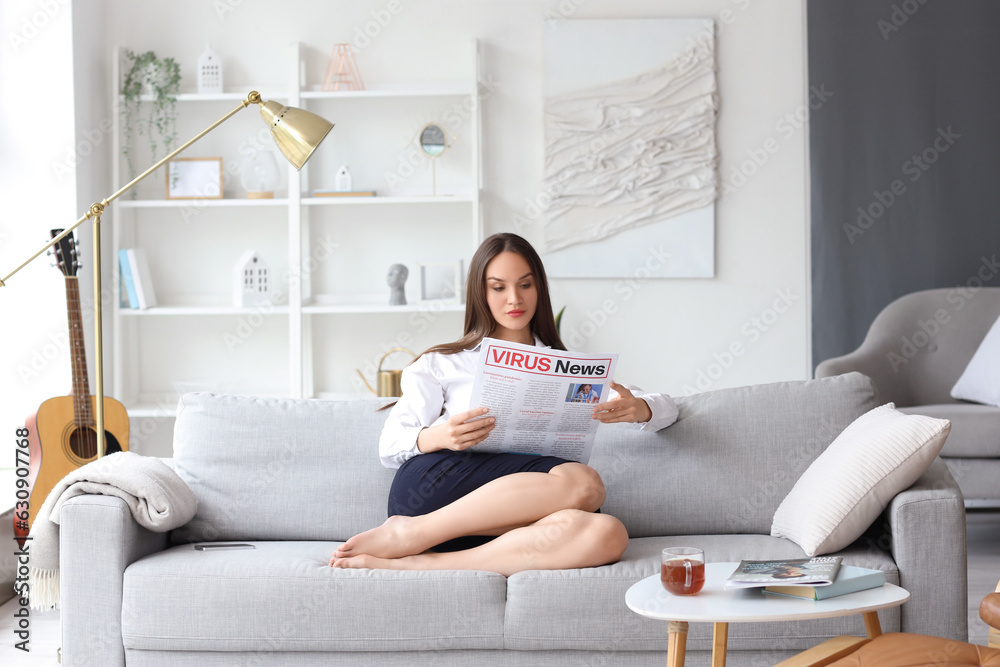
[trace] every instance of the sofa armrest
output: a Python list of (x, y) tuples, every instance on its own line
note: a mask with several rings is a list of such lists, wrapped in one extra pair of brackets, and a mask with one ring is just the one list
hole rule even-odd
[(845, 355), (824, 360), (817, 365), (813, 376), (818, 379), (853, 372), (859, 372), (871, 378), (877, 388), (879, 404), (893, 401), (897, 406), (908, 406), (914, 403), (906, 374), (899, 372), (900, 368), (894, 365), (891, 356), (894, 351), (890, 342), (869, 336), (857, 349)]
[(957, 484), (941, 459), (937, 458), (913, 486), (897, 495), (890, 503), (885, 514), (890, 534), (891, 553), (899, 570), (901, 586), (910, 592), (911, 598), (901, 607), (901, 631), (942, 637), (963, 641), (968, 639), (968, 599), (966, 529), (964, 500)]
[(133, 562), (151, 553), (165, 549), (168, 545), (169, 533), (154, 533), (136, 523), (125, 501), (117, 497), (98, 495), (82, 495), (67, 501), (60, 510), (60, 592), (62, 651), (62, 665), (69, 667), (96, 666), (105, 667), (125, 667), (125, 653), (122, 639), (123, 597), (123, 577), (125, 569)]
[(871, 377), (878, 374), (876, 369), (880, 366), (877, 351), (871, 349), (867, 349), (863, 346), (847, 354), (824, 360), (817, 365), (814, 374), (815, 378), (831, 377), (854, 371), (862, 373)]

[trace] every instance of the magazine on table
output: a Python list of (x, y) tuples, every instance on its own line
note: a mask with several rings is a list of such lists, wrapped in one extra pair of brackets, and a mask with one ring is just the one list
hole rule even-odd
[(743, 560), (724, 584), (726, 589), (763, 587), (775, 585), (790, 586), (794, 585), (813, 586), (827, 586), (833, 583), (841, 566), (842, 557), (833, 556), (796, 559), (772, 560)]
[(509, 452), (555, 456), (584, 463), (589, 460), (599, 422), (591, 417), (594, 406), (607, 401), (618, 358), (617, 354), (589, 354), (550, 349), (483, 338), (469, 407), (486, 407), (490, 411), (483, 417), (496, 417), (495, 428), (484, 441), (476, 445), (476, 450), (486, 452)]

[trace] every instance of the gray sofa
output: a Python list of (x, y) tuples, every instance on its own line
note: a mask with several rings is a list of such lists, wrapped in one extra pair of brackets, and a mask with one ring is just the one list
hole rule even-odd
[[(176, 422), (173, 465), (200, 500), (196, 518), (171, 534), (153, 534), (138, 526), (120, 499), (84, 495), (66, 503), (61, 512), (61, 577), (63, 665), (78, 666), (253, 665), (663, 665), (667, 648), (667, 624), (642, 617), (627, 609), (623, 595), (634, 582), (657, 572), (659, 551), (667, 545), (702, 546), (710, 562), (804, 556), (797, 544), (769, 536), (772, 514), (797, 477), (845, 426), (879, 402), (871, 380), (857, 373), (832, 378), (720, 390), (679, 399), (679, 422), (656, 434), (621, 426), (601, 427), (591, 462), (607, 482), (608, 498), (602, 510), (622, 519), (632, 538), (625, 556), (613, 565), (578, 570), (528, 571), (508, 577), (481, 571), (412, 572), (332, 569), (326, 563), (339, 541), (384, 521), (387, 490), (394, 472), (380, 467), (376, 441), (385, 415), (378, 399), (342, 402), (188, 394), (181, 399)], [(915, 485), (896, 496), (866, 535), (841, 552), (847, 563), (884, 569), (888, 580), (909, 589), (913, 597), (903, 607), (881, 612), (883, 630), (933, 634), (958, 640), (967, 638), (965, 521), (962, 497), (946, 466), (938, 459)], [(729, 634), (730, 665), (770, 665), (837, 634), (865, 634), (861, 616), (795, 623), (732, 624)], [(687, 641), (689, 665), (708, 664), (712, 641), (710, 624), (692, 623)], [(196, 551), (192, 541), (252, 541), (255, 550)]]
[(862, 344), (850, 354), (824, 361), (817, 366), (814, 377), (821, 378), (856, 371), (873, 378), (882, 401), (892, 401), (903, 412), (947, 419), (952, 422), (951, 432), (940, 454), (958, 483), (968, 507), (1000, 507), (1000, 408), (952, 399), (950, 392), (1000, 313), (1000, 288), (950, 288), (920, 291), (905, 295), (887, 305), (873, 321)]

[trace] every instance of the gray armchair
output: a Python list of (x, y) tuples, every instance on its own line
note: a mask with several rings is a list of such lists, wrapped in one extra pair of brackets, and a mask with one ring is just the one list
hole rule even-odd
[(874, 320), (862, 344), (850, 354), (824, 361), (817, 366), (815, 374), (818, 378), (859, 370), (873, 379), (883, 403), (891, 401), (902, 411), (952, 420), (952, 430), (941, 454), (962, 490), (967, 507), (1000, 506), (1000, 408), (951, 399), (950, 391), (1000, 313), (1000, 288), (949, 288), (921, 291), (906, 295), (887, 305)]

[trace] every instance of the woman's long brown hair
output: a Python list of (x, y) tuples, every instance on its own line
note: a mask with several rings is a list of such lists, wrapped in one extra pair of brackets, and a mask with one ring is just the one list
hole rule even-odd
[[(486, 294), (486, 272), (488, 263), (500, 253), (507, 251), (516, 253), (525, 259), (534, 275), (538, 298), (535, 313), (530, 324), (532, 333), (540, 339), (544, 345), (560, 350), (567, 349), (561, 340), (554, 319), (545, 271), (540, 258), (532, 246), (524, 238), (512, 233), (498, 233), (487, 238), (478, 248), (471, 261), (467, 281), (464, 335), (456, 341), (431, 347), (416, 357), (429, 353), (455, 354), (471, 348), (493, 333), (497, 325), (488, 305)], [(381, 411), (389, 409), (395, 405), (395, 400), (377, 410)]]
[(536, 310), (531, 322), (531, 332), (541, 340), (543, 344), (555, 349), (566, 350), (555, 324), (546, 275), (541, 259), (527, 240), (513, 233), (499, 233), (491, 236), (482, 243), (472, 258), (467, 281), (464, 335), (456, 341), (431, 347), (424, 354), (431, 352), (454, 354), (473, 347), (484, 338), (492, 335), (498, 325), (488, 306), (486, 291), (486, 270), (489, 263), (502, 252), (514, 252), (526, 260), (534, 276), (538, 296)]

